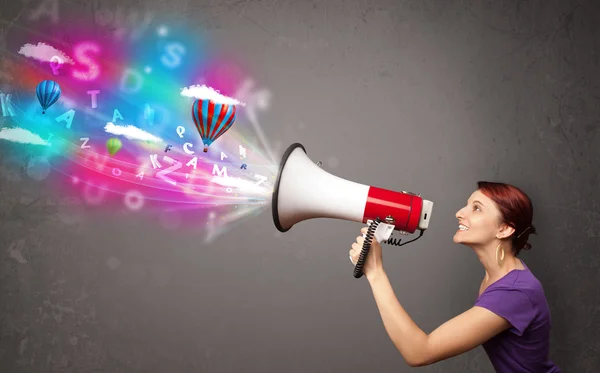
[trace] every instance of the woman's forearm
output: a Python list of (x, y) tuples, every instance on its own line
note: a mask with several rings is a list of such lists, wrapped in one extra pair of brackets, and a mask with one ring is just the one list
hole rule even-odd
[(426, 350), (428, 335), (419, 328), (400, 304), (395, 294), (385, 271), (381, 270), (376, 274), (371, 276), (368, 280), (370, 285), (385, 328), (390, 338), (407, 363), (412, 366), (420, 364), (425, 358), (424, 354)]

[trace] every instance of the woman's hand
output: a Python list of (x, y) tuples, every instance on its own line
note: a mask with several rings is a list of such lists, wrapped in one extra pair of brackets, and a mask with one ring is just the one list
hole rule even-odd
[[(363, 267), (363, 273), (369, 280), (383, 271), (382, 258), (382, 250), (380, 244), (373, 238), (371, 243), (371, 247), (367, 256), (367, 258)], [(361, 254), (364, 239), (362, 236), (358, 236), (352, 245), (349, 253), (352, 262), (355, 266)], [(367, 227), (363, 227), (361, 230), (361, 234), (366, 234), (368, 229)]]

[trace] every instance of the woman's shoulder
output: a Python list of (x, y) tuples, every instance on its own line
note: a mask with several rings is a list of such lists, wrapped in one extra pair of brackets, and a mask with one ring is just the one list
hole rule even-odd
[(523, 322), (527, 321), (526, 325), (522, 325), (519, 330), (523, 333), (531, 321), (537, 326), (548, 323), (550, 312), (542, 284), (530, 270), (518, 270), (511, 272), (504, 277), (488, 287), (480, 296), (474, 304), (489, 309), (507, 319), (514, 325), (520, 325), (519, 322)]
[(534, 308), (547, 308), (548, 306), (543, 285), (530, 269), (526, 268), (525, 270), (519, 270), (511, 272), (507, 277), (506, 281), (503, 282), (498, 285), (499, 290), (513, 291), (517, 291), (526, 295)]

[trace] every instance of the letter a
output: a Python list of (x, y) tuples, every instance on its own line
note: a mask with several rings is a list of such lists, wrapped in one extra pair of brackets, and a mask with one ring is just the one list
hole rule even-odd
[(122, 120), (123, 120), (123, 118), (121, 114), (118, 109), (114, 109), (113, 117), (112, 122), (115, 123), (116, 123), (116, 119), (118, 118)]
[(187, 164), (186, 162), (186, 166), (194, 165), (193, 166), (194, 170), (198, 169), (197, 168), (197, 157), (192, 158)]
[(75, 113), (76, 112), (72, 109), (68, 111), (55, 119), (58, 122), (65, 121), (67, 122), (66, 127), (68, 129), (70, 129), (74, 118)]

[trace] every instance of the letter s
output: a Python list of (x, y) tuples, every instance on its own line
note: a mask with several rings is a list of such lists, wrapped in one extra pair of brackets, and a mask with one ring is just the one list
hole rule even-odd
[[(181, 64), (181, 55), (185, 55), (185, 47), (180, 43), (176, 42), (174, 43), (170, 43), (166, 45), (165, 50), (166, 48), (166, 54), (161, 55), (161, 61), (166, 67), (171, 68), (175, 68)], [(170, 57), (169, 59), (167, 55)]]
[(90, 52), (93, 54), (100, 54), (100, 49), (99, 45), (93, 42), (82, 42), (75, 46), (73, 51), (74, 57), (79, 63), (88, 67), (88, 71), (73, 70), (72, 75), (75, 79), (86, 81), (92, 81), (96, 79), (100, 74), (100, 68), (98, 64), (89, 54)]

